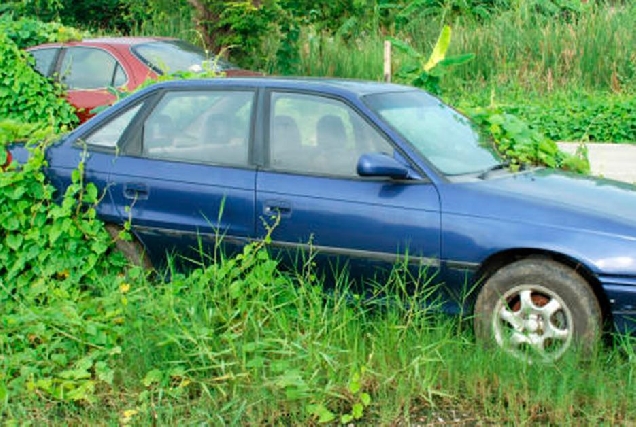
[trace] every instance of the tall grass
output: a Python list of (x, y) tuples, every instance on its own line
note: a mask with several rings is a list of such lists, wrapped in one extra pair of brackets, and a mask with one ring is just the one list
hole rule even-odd
[[(636, 53), (632, 47), (636, 45), (636, 5), (629, 3), (610, 5), (606, 3), (592, 3), (579, 14), (548, 16), (537, 13), (528, 6), (529, 2), (519, 2), (516, 8), (497, 11), (484, 20), (461, 16), (453, 18), (450, 55), (469, 53), (475, 54), (474, 60), (453, 68), (441, 78), (442, 97), (454, 106), (495, 104), (521, 117), (555, 140), (608, 141), (621, 142), (634, 141), (633, 98), (636, 93)], [(382, 30), (370, 31), (368, 26), (361, 32), (317, 33), (314, 27), (304, 27), (299, 40), (299, 61), (292, 74), (366, 79), (380, 81), (383, 77), (383, 45), (388, 36)], [(394, 37), (406, 41), (426, 58), (431, 52), (442, 25), (448, 21), (444, 16), (419, 15), (398, 31), (391, 30)], [(395, 81), (400, 82), (400, 69), (406, 65), (414, 65), (416, 59), (394, 49), (392, 59)], [(271, 59), (264, 68), (268, 72), (276, 74), (289, 69)], [(281, 37), (266, 39), (268, 51), (275, 52)]]
[[(330, 76), (376, 80), (382, 79), (383, 74), (383, 49), (384, 39), (378, 35), (370, 35), (364, 38), (350, 40), (346, 40), (338, 36), (328, 36), (316, 34), (307, 31), (301, 40), (300, 47), (301, 52), (299, 66), (295, 74), (314, 76)], [(275, 68), (271, 71), (276, 72)]]
[(467, 319), (443, 317), (417, 303), (433, 290), (433, 282), (425, 277), (417, 278), (420, 291), (410, 295), (399, 265), (387, 283), (374, 290), (387, 296), (392, 304), (368, 304), (350, 294), (345, 271), (338, 277), (334, 292), (326, 293), (312, 270), (283, 274), (263, 247), (253, 244), (235, 258), (222, 258), (187, 274), (172, 272), (169, 281), (159, 283), (132, 269), (126, 286), (119, 287), (123, 305), (121, 353), (113, 386), (97, 390), (91, 399), (80, 403), (56, 401), (41, 393), (5, 396), (0, 403), (0, 416), (11, 422), (30, 423), (211, 424), (254, 425), (332, 423), (348, 420), (377, 425), (443, 422), (581, 424), (636, 422), (636, 387), (634, 342), (628, 337), (590, 359), (582, 359), (574, 352), (556, 364), (527, 365), (493, 349), (475, 344)]
[[(537, 96), (566, 91), (629, 93), (636, 91), (636, 53), (632, 47), (636, 44), (636, 6), (627, 3), (611, 6), (606, 4), (590, 6), (579, 15), (559, 18), (537, 14), (519, 2), (519, 8), (499, 11), (484, 21), (460, 17), (451, 22), (453, 37), (449, 54), (475, 53), (474, 60), (455, 69), (444, 78), (444, 89), (450, 93), (469, 93), (494, 91), (509, 96), (526, 96), (530, 93)], [(380, 80), (382, 76), (383, 42), (387, 37), (379, 31), (375, 33), (364, 32), (356, 37), (346, 37), (336, 34), (316, 34), (312, 28), (305, 28), (299, 44), (300, 62), (294, 74), (320, 76), (331, 76)], [(413, 20), (403, 29), (393, 35), (405, 40), (425, 55), (430, 52), (444, 21), (443, 17), (424, 16)], [(408, 59), (396, 52), (393, 60), (396, 71)], [(272, 61), (267, 71), (277, 74), (276, 63)]]
[(130, 29), (131, 35), (141, 35), (154, 36), (173, 37), (178, 38), (192, 42), (196, 44), (202, 44), (202, 36), (195, 28), (191, 9), (182, 5), (175, 5), (173, 9), (168, 13), (161, 9), (156, 10), (152, 9), (147, 11), (145, 19), (136, 21), (137, 25)]
[[(527, 96), (529, 92), (537, 96), (565, 91), (632, 93), (636, 91), (636, 53), (633, 48), (636, 44), (636, 5), (629, 2), (615, 4), (591, 2), (578, 14), (556, 16), (537, 13), (531, 6), (531, 2), (518, 2), (514, 8), (495, 10), (485, 19), (476, 19), (470, 16), (438, 16), (414, 11), (409, 22), (396, 30), (359, 24), (361, 30), (350, 29), (335, 34), (318, 32), (314, 26), (302, 27), (298, 45), (299, 61), (293, 66), (278, 63), (274, 54), (284, 39), (276, 30), (264, 38), (261, 51), (255, 56), (260, 57), (260, 69), (272, 74), (279, 74), (283, 69), (296, 75), (329, 76), (381, 80), (383, 73), (383, 44), (388, 32), (393, 36), (407, 41), (424, 54), (429, 53), (443, 24), (451, 24), (453, 32), (450, 54), (475, 53), (474, 60), (455, 69), (444, 78), (445, 91), (451, 93), (485, 93), (492, 90), (507, 96)], [(195, 29), (188, 8), (182, 8), (171, 13), (156, 12), (132, 32), (137, 33), (178, 37), (201, 44), (202, 38)], [(395, 70), (408, 59), (395, 52), (393, 61)]]
[(548, 93), (557, 90), (577, 88), (593, 91), (632, 92), (636, 89), (636, 54), (632, 48), (636, 43), (636, 5), (625, 4), (610, 7), (606, 5), (593, 7), (579, 16), (561, 19), (539, 15), (523, 8), (504, 12), (483, 23), (458, 21), (454, 27), (453, 52), (472, 52), (476, 54), (475, 60), (464, 66), (456, 68), (448, 83), (470, 88), (482, 86), (490, 88), (515, 86), (527, 92)]
[[(189, 275), (173, 274), (171, 282), (163, 286), (142, 285), (134, 293), (135, 304), (130, 304), (130, 322), (139, 324), (128, 336), (125, 365), (135, 372), (127, 386), (134, 389), (143, 384), (149, 400), (164, 398), (169, 406), (193, 399), (197, 406), (193, 421), (254, 424), (277, 423), (284, 419), (303, 422), (318, 418), (317, 407), (336, 415), (347, 414), (361, 399), (361, 393), (372, 394), (387, 405), (384, 416), (396, 418), (398, 409), (410, 404), (411, 396), (422, 396), (429, 399), (435, 396), (441, 338), (433, 341), (424, 338), (432, 333), (448, 334), (429, 322), (430, 312), (413, 308), (374, 312), (360, 303), (353, 303), (349, 297), (346, 283), (338, 283), (334, 293), (325, 294), (321, 285), (308, 274), (289, 275), (278, 272), (276, 263), (262, 251), (251, 246), (240, 257), (212, 264)], [(356, 379), (359, 390), (354, 390), (350, 383)]]

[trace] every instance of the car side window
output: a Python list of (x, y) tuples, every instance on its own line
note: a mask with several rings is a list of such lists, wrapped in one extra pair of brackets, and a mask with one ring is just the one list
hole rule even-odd
[(124, 85), (127, 81), (127, 76), (123, 68), (119, 62), (118, 61), (115, 67), (115, 73), (113, 81), (113, 87), (120, 87)]
[(139, 104), (131, 108), (90, 135), (85, 141), (90, 146), (100, 148), (111, 149), (115, 148), (120, 138), (143, 104)]
[(71, 47), (66, 49), (62, 62), (60, 73), (60, 81), (68, 86), (68, 88), (73, 90), (94, 89), (102, 89), (112, 86), (122, 86), (127, 79), (121, 66), (117, 60), (110, 54), (102, 49), (85, 47)]
[(271, 168), (277, 170), (312, 174), (351, 177), (357, 177), (356, 165), (361, 154), (379, 152), (393, 155), (393, 148), (389, 142), (354, 110), (342, 101), (315, 95), (295, 93), (273, 93), (271, 98), (269, 143), (270, 151), (269, 156)]
[(35, 69), (42, 75), (47, 77), (51, 74), (54, 62), (57, 56), (59, 48), (42, 48), (28, 51), (30, 55), (31, 54), (35, 61)]
[(232, 166), (247, 166), (254, 91), (211, 91), (196, 91), (170, 92), (161, 99), (144, 123), (142, 139), (142, 155), (149, 158), (161, 159), (193, 163), (207, 163)]

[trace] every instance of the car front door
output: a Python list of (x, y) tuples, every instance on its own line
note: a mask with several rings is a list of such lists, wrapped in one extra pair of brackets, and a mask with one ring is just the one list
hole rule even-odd
[[(275, 91), (269, 94), (269, 166), (257, 173), (256, 204), (258, 235), (262, 238), (271, 232), (273, 248), (285, 248), (288, 255), (305, 261), (318, 260), (318, 264), (337, 270), (350, 267), (343, 271), (355, 276), (362, 271), (367, 275), (386, 278), (380, 272), (406, 260), (408, 264), (425, 270), (427, 276), (435, 275), (439, 268), (440, 242), (440, 204), (436, 187), (425, 178), (408, 180), (377, 179), (363, 178), (357, 175), (356, 167), (359, 156), (365, 153), (382, 152), (405, 161), (391, 143), (357, 111), (341, 100), (312, 94)], [(334, 271), (322, 270), (329, 275)]]
[(122, 144), (121, 152), (114, 160), (109, 180), (112, 200), (124, 220), (130, 220), (134, 231), (146, 246), (153, 261), (165, 260), (165, 251), (175, 251), (185, 258), (210, 262), (213, 250), (220, 237), (231, 249), (233, 244), (242, 244), (254, 236), (255, 219), (254, 208), (255, 186), (255, 169), (250, 166), (249, 152), (255, 91), (250, 90), (180, 90), (166, 93)]

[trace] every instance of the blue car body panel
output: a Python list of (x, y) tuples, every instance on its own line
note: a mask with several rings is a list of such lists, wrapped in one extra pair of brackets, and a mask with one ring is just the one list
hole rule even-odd
[[(463, 261), (481, 263), (491, 255), (507, 248), (535, 248), (565, 255), (586, 266), (595, 274), (603, 273), (621, 275), (633, 274), (636, 267), (636, 253), (627, 249), (636, 243), (634, 221), (629, 219), (629, 211), (636, 212), (636, 200), (634, 190), (629, 186), (606, 180), (577, 176), (543, 169), (537, 171), (514, 174), (505, 173), (504, 177), (472, 183), (447, 184), (441, 186), (444, 236), (444, 258)], [(611, 215), (603, 211), (603, 204), (613, 211)], [(462, 238), (470, 240), (462, 242)]]
[(113, 162), (108, 190), (114, 205), (121, 218), (130, 218), (133, 228), (144, 243), (151, 257), (157, 259), (165, 257), (167, 251), (175, 251), (189, 258), (200, 258), (199, 248), (201, 243), (207, 246), (215, 244), (217, 239), (222, 237), (249, 239), (254, 237), (255, 219), (254, 201), (255, 189), (255, 170), (173, 162), (129, 157), (119, 157)]
[(343, 269), (342, 261), (346, 259), (349, 275), (355, 276), (364, 271), (370, 273), (369, 264), (373, 264), (373, 274), (377, 280), (383, 280), (396, 263), (404, 260), (414, 269), (425, 269), (428, 275), (439, 274), (440, 241), (441, 237), (439, 199), (435, 186), (428, 182), (421, 183), (363, 180), (353, 180), (303, 176), (270, 172), (259, 172), (257, 178), (257, 213), (263, 217), (258, 226), (258, 237), (263, 238), (267, 234), (267, 215), (279, 211), (281, 216), (272, 232), (272, 246), (290, 249), (294, 255), (299, 250), (319, 257), (319, 264), (331, 264), (330, 268)]
[[(366, 82), (301, 79), (246, 79), (165, 82), (158, 84), (128, 98), (84, 124), (48, 150), (50, 180), (61, 192), (69, 184), (71, 173), (81, 159), (86, 158), (86, 178), (106, 194), (97, 212), (104, 221), (122, 223), (130, 219), (134, 230), (155, 261), (165, 258), (166, 249), (191, 254), (200, 241), (222, 234), (227, 240), (241, 242), (263, 238), (277, 215), (280, 220), (272, 232), (273, 247), (315, 251), (330, 258), (343, 258), (354, 267), (389, 265), (404, 258), (428, 269), (458, 301), (447, 306), (448, 311), (464, 311), (471, 300), (461, 300), (461, 292), (478, 288), (489, 261), (507, 254), (551, 254), (581, 272), (592, 284), (602, 303), (608, 305), (616, 325), (622, 332), (636, 328), (636, 191), (631, 185), (544, 169), (511, 172), (506, 170), (494, 171), (488, 176), (454, 180), (442, 174), (365, 105), (363, 98), (370, 93), (413, 90), (402, 86)], [(271, 90), (314, 93), (343, 100), (395, 144), (395, 159), (409, 168), (413, 180), (349, 179), (276, 172), (268, 169), (266, 130), (269, 111), (265, 102), (258, 102), (252, 119), (251, 164), (248, 169), (164, 161), (87, 150), (76, 143), (128, 107), (166, 91), (214, 88), (251, 88), (261, 96)]]

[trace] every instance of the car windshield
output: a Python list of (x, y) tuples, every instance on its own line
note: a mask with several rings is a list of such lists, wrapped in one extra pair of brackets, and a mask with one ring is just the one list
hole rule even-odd
[(154, 41), (137, 45), (132, 48), (133, 53), (137, 56), (150, 67), (159, 74), (170, 73), (181, 71), (191, 71), (198, 72), (208, 69), (216, 71), (223, 71), (236, 68), (234, 65), (220, 58), (212, 56), (208, 56), (205, 51), (199, 47), (183, 41), (177, 40), (168, 40), (164, 41)]
[(468, 119), (444, 104), (438, 99), (422, 91), (415, 91), (382, 93), (366, 96), (364, 100), (382, 119), (402, 136), (443, 174), (450, 176), (485, 172), (502, 163), (493, 149), (492, 142), (478, 132), (475, 127)]

